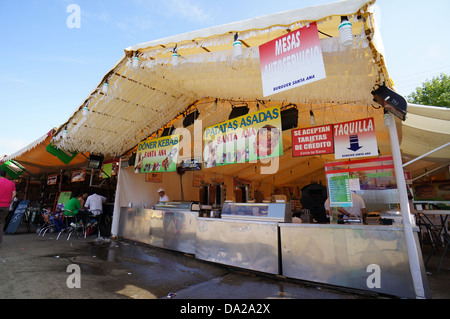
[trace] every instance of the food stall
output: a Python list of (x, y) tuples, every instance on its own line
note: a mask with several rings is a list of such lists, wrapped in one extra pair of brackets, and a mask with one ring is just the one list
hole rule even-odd
[(27, 199), (30, 203), (27, 209), (28, 218), (23, 219), (27, 222), (28, 230), (31, 223), (38, 225), (43, 222), (41, 215), (43, 209), (49, 207), (54, 211), (61, 209), (74, 193), (82, 193), (95, 192), (103, 195), (111, 201), (103, 204), (103, 216), (101, 224), (102, 235), (107, 237), (110, 233), (115, 190), (115, 181), (117, 158), (101, 157), (101, 163), (90, 160), (94, 157), (80, 152), (67, 152), (52, 146), (52, 138), (56, 130), (52, 129), (44, 135), (20, 150), (0, 160), (1, 165), (11, 162), (15, 162), (24, 169), (21, 177), (10, 175), (16, 182), (19, 200)]
[[(117, 236), (155, 246), (192, 254), (199, 259), (287, 277), (411, 298), (426, 298), (430, 294), (415, 230), (404, 202), (401, 166), (398, 161), (399, 132), (393, 130), (402, 120), (404, 114), (384, 113), (393, 103), (387, 95), (378, 103), (373, 100), (387, 90), (395, 94), (385, 66), (381, 40), (373, 14), (373, 1), (351, 0), (285, 12), (192, 32), (136, 45), (125, 50), (125, 56), (105, 77), (79, 110), (62, 127), (67, 128), (67, 134), (58, 133), (54, 141), (61, 148), (119, 155), (120, 159), (112, 233)], [(402, 225), (341, 224), (293, 223), (292, 209), (301, 198), (300, 189), (315, 183), (326, 186), (334, 205), (351, 206), (350, 192), (355, 191), (366, 198), (368, 213), (379, 213), (397, 205), (401, 207)], [(157, 190), (163, 187), (170, 201), (159, 204)], [(83, 117), (82, 110), (87, 104), (90, 114)], [(102, 120), (112, 109), (114, 114), (108, 121)], [(110, 85), (106, 93), (101, 88), (106, 80)]]

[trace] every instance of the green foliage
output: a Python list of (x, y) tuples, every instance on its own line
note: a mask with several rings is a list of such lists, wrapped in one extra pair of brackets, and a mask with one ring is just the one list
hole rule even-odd
[(411, 103), (420, 104), (420, 105), (437, 106), (450, 108), (450, 76), (444, 74), (440, 74), (439, 76), (435, 77), (430, 81), (428, 80), (423, 83), (421, 87), (416, 88), (415, 92), (414, 92), (407, 96), (407, 100)]

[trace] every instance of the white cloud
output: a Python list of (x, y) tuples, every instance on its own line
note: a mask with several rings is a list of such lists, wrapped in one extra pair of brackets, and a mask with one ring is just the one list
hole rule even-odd
[(168, 12), (172, 14), (170, 15), (175, 15), (186, 19), (192, 22), (209, 23), (213, 21), (211, 14), (204, 9), (200, 7), (200, 5), (190, 0), (171, 0), (163, 2), (167, 5)]
[(3, 75), (3, 76), (0, 77), (0, 81), (3, 82), (18, 84), (29, 84), (26, 80), (18, 78), (15, 78)]
[(92, 63), (85, 60), (68, 56), (34, 56), (32, 57), (27, 57), (28, 60), (32, 61), (47, 62), (66, 63), (82, 65), (91, 65)]
[(130, 8), (134, 13), (132, 17), (125, 15), (120, 17), (113, 22), (111, 21), (114, 19), (109, 19), (108, 23), (113, 23), (118, 29), (129, 32), (143, 31), (158, 27), (164, 24), (178, 24), (186, 21), (191, 23), (202, 24), (212, 23), (214, 20), (210, 12), (209, 12), (198, 3), (193, 0), (168, 0), (161, 2), (138, 0), (132, 0), (131, 2)]

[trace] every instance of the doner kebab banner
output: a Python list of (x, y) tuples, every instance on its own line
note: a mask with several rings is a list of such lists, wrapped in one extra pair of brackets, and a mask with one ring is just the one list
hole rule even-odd
[(165, 172), (172, 172), (176, 171), (179, 149), (180, 134), (168, 136), (144, 141), (138, 144), (135, 165), (135, 173)]
[(283, 154), (281, 119), (280, 107), (271, 107), (217, 124), (206, 128), (203, 135), (204, 145), (203, 159), (205, 168), (252, 161), (256, 161), (260, 159), (282, 156)]

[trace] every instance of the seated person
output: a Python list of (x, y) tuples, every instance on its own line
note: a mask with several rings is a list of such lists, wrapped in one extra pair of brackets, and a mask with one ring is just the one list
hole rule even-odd
[(51, 211), (51, 207), (50, 206), (46, 208), (45, 214), (53, 224), (59, 232), (60, 231), (66, 228), (66, 226), (62, 219), (63, 216), (62, 215), (60, 212), (56, 212), (55, 214)]
[(79, 210), (81, 209), (81, 205), (80, 202), (82, 199), (82, 195), (75, 195), (70, 199), (68, 200), (64, 206), (63, 211), (63, 213), (67, 216), (73, 216), (77, 215)]
[(90, 212), (95, 216), (102, 214), (103, 210), (103, 204), (106, 200), (106, 197), (94, 193), (89, 196), (88, 196), (85, 204), (84, 205), (89, 211)]
[(78, 195), (74, 195), (69, 201), (68, 200), (64, 206), (63, 211), (64, 215), (69, 217), (76, 216), (78, 217), (78, 221), (80, 221), (84, 224), (85, 224), (88, 216), (87, 212), (81, 210), (81, 206), (80, 202), (82, 201), (83, 197), (81, 194), (76, 194)]

